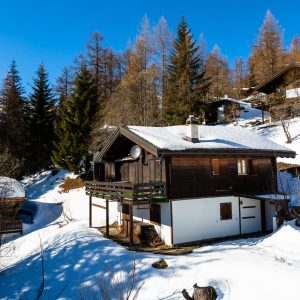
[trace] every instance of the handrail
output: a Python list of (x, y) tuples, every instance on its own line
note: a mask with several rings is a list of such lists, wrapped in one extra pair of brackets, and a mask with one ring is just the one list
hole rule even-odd
[(86, 181), (86, 194), (107, 199), (120, 201), (124, 200), (136, 202), (147, 201), (159, 200), (166, 201), (165, 188), (165, 184), (161, 182), (138, 183), (124, 182), (106, 182), (90, 181)]

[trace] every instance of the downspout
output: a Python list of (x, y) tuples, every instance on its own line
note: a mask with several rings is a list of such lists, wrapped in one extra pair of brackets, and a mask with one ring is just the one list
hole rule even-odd
[(241, 203), (240, 196), (238, 196), (239, 210), (239, 226), (240, 236), (241, 234)]
[[(173, 235), (174, 237), (173, 224), (173, 212), (172, 199), (170, 199), (169, 190), (168, 188), (168, 192), (167, 194), (170, 205), (170, 227), (171, 239), (171, 245), (174, 245), (174, 240)], [(170, 177), (169, 163), (168, 166), (165, 163), (165, 171), (166, 185), (168, 180), (169, 181)], [(164, 159), (164, 155), (163, 153), (160, 159), (161, 177), (161, 182), (162, 180), (162, 160)], [(168, 167), (168, 171), (167, 170)], [(168, 177), (167, 175), (168, 173)]]

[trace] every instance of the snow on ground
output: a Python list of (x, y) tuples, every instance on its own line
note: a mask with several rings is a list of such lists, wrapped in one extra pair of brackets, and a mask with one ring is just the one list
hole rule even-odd
[[(261, 121), (262, 119), (262, 111), (258, 109), (254, 108), (251, 107), (251, 103), (246, 102), (242, 101), (238, 101), (238, 102), (243, 109), (240, 114), (240, 117), (238, 118), (237, 119), (239, 125), (244, 125), (250, 122)], [(266, 120), (269, 116), (268, 112), (264, 112), (264, 116)]]
[[(87, 300), (96, 287), (96, 281), (112, 270), (116, 273), (129, 271), (133, 260), (137, 260), (137, 281), (144, 284), (138, 298), (143, 300), (162, 299), (182, 299), (181, 290), (185, 287), (189, 292), (196, 281), (200, 286), (211, 285), (217, 289), (218, 299), (276, 299), (294, 299), (297, 292), (300, 275), (300, 231), (290, 221), (275, 233), (265, 238), (230, 241), (194, 250), (192, 254), (173, 256), (166, 256), (128, 251), (114, 242), (103, 237), (98, 230), (88, 228), (88, 199), (82, 188), (66, 193), (60, 193), (58, 187), (62, 179), (73, 174), (61, 171), (52, 177), (51, 172), (45, 172), (34, 178), (25, 179), (27, 197), (38, 206), (38, 210), (34, 224), (26, 226), (24, 234), (6, 243), (4, 249), (11, 249), (3, 255), (1, 251), (0, 266), (4, 269), (0, 274), (0, 299), (33, 299), (41, 282), (41, 267), (40, 242), (43, 246), (45, 262), (45, 291), (42, 299), (79, 299), (79, 291), (83, 286), (90, 290)], [(170, 268), (163, 270), (153, 269), (150, 265), (162, 257), (167, 261)], [(105, 210), (95, 209), (93, 222), (104, 225)], [(74, 219), (71, 223), (66, 222), (63, 212)], [(65, 225), (60, 228), (59, 223)]]

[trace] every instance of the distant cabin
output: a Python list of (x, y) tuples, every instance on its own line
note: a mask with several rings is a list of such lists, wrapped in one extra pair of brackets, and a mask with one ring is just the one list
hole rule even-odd
[(249, 130), (238, 127), (198, 125), (194, 117), (190, 116), (185, 126), (153, 127), (133, 126), (119, 127), (101, 151), (94, 156), (94, 180), (86, 182), (86, 192), (90, 199), (90, 227), (94, 197), (105, 199), (106, 203), (107, 221), (106, 232), (109, 236), (109, 203), (115, 200), (118, 204), (118, 226), (123, 233), (129, 236), (132, 243), (136, 243), (134, 235), (136, 227), (151, 223), (162, 241), (169, 246), (224, 237), (235, 236), (252, 233), (271, 231), (273, 227), (273, 217), (289, 199), (277, 190), (276, 157), (296, 157), (294, 152), (254, 133)]
[(274, 120), (278, 120), (282, 117), (293, 117), (300, 116), (300, 63), (293, 63), (283, 68), (278, 72), (255, 87), (254, 91), (266, 94), (266, 99), (262, 100), (254, 101), (254, 105), (259, 108), (267, 109), (270, 113), (270, 117)]
[(25, 192), (20, 182), (14, 179), (6, 177), (0, 177), (0, 234), (22, 233), (23, 229), (23, 224), (22, 220), (18, 220), (19, 204), (26, 202)]

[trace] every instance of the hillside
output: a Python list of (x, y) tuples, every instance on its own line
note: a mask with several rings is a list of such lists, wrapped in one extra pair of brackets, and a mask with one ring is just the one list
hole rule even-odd
[[(88, 228), (88, 200), (82, 188), (65, 193), (60, 192), (59, 185), (65, 177), (74, 175), (61, 171), (52, 177), (51, 172), (45, 172), (35, 177), (26, 179), (26, 192), (30, 201), (36, 204), (38, 210), (34, 224), (26, 226), (24, 234), (6, 243), (0, 259), (1, 268), (5, 270), (0, 273), (0, 299), (33, 299), (41, 282), (41, 244), (44, 252), (45, 268), (45, 290), (42, 299), (78, 299), (83, 286), (89, 294), (96, 289), (97, 278), (101, 278), (110, 271), (120, 274), (130, 270), (132, 261), (137, 260), (137, 279), (139, 283), (144, 283), (138, 299), (181, 299), (181, 289), (186, 288), (189, 292), (196, 281), (200, 285), (212, 284), (217, 290), (218, 299), (293, 299), (296, 292), (300, 275), (300, 230), (291, 223), (287, 223), (277, 232), (262, 239), (252, 239), (231, 241), (197, 249), (190, 255), (163, 256), (169, 265), (169, 269), (163, 270), (152, 269), (151, 264), (162, 257), (154, 254), (130, 252), (119, 245), (103, 237), (98, 230)], [(94, 222), (104, 225), (104, 211), (100, 209), (94, 213)], [(111, 220), (114, 221), (112, 208)], [(265, 283), (267, 277), (270, 284)], [(282, 287), (289, 286), (288, 290)]]
[[(298, 280), (300, 276), (300, 229), (294, 226), (293, 222), (286, 223), (275, 233), (265, 237), (230, 241), (196, 249), (190, 255), (166, 256), (145, 253), (131, 252), (114, 242), (103, 237), (99, 231), (88, 227), (88, 199), (83, 188), (74, 189), (66, 193), (59, 187), (66, 177), (75, 177), (72, 173), (64, 171), (54, 172), (48, 171), (24, 179), (23, 182), (29, 202), (36, 212), (33, 224), (25, 224), (24, 235), (7, 239), (0, 254), (0, 299), (34, 299), (42, 280), (42, 262), (41, 249), (44, 253), (45, 279), (45, 288), (42, 299), (80, 299), (83, 292), (88, 300), (97, 289), (97, 282), (112, 272), (119, 278), (123, 278), (130, 271), (133, 260), (137, 263), (137, 282), (143, 284), (138, 299), (181, 299), (181, 292), (185, 287), (189, 292), (196, 281), (200, 286), (211, 285), (217, 289), (218, 299), (294, 299), (297, 292)], [(300, 118), (294, 119), (290, 122), (290, 130), (293, 140), (292, 144), (286, 144), (283, 130), (279, 124), (251, 126), (253, 123), (261, 118), (261, 112), (250, 107), (248, 103), (243, 103), (245, 110), (235, 124), (223, 125), (227, 126), (240, 126), (296, 151), (300, 152)], [(101, 226), (105, 225), (105, 211), (94, 206), (93, 213), (93, 226)], [(282, 181), (292, 183), (292, 193), (295, 197), (298, 192), (298, 180), (287, 173), (281, 173)], [(152, 269), (151, 264), (163, 257), (170, 267), (165, 270)], [(112, 203), (110, 211), (110, 222), (116, 221), (116, 204)], [(299, 154), (295, 159), (277, 159), (285, 163), (300, 164)], [(99, 199), (93, 201), (103, 205)]]

